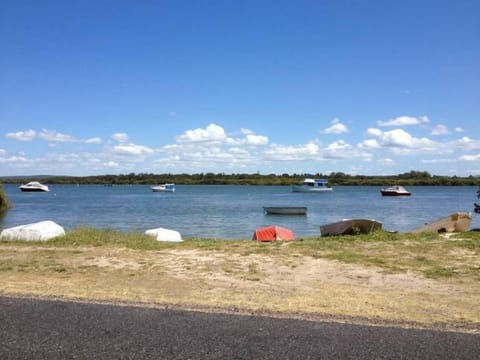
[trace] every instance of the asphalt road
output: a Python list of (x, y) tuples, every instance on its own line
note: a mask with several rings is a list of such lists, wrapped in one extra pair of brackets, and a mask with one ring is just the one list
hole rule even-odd
[(365, 326), (248, 316), (227, 315), (133, 307), (0, 297), (0, 359), (206, 359), (430, 359), (480, 359), (480, 335), (387, 327)]

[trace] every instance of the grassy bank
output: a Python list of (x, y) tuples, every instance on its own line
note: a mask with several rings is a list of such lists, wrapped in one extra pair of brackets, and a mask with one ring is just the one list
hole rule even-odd
[(397, 321), (424, 326), (439, 325), (453, 327), (479, 328), (480, 324), (480, 233), (464, 233), (447, 238), (436, 234), (394, 234), (383, 232), (367, 235), (326, 238), (303, 238), (292, 242), (260, 243), (249, 240), (227, 240), (189, 239), (180, 244), (160, 243), (141, 234), (116, 232), (111, 230), (78, 229), (68, 232), (66, 236), (41, 243), (0, 242), (0, 293), (11, 295), (28, 295), (90, 300), (210, 309), (214, 308), (249, 313), (271, 313), (302, 317), (367, 318), (373, 321)]

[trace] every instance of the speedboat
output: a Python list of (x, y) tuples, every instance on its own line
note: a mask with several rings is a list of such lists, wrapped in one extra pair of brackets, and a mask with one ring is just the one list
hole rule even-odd
[(403, 186), (389, 186), (391, 187), (382, 188), (381, 191), (382, 196), (410, 196), (411, 194), (410, 192), (406, 190)]
[(48, 186), (46, 185), (40, 184), (42, 183), (35, 181), (33, 181), (26, 184), (20, 185), (19, 188), (22, 192), (48, 192), (49, 190)]
[(175, 184), (171, 183), (165, 183), (167, 184), (152, 186), (151, 189), (154, 192), (175, 192)]
[(320, 228), (321, 236), (343, 235), (347, 235), (368, 234), (374, 231), (381, 230), (383, 225), (383, 223), (376, 220), (366, 219), (345, 219), (340, 221), (323, 225)]
[(292, 187), (292, 191), (295, 192), (328, 192), (333, 190), (333, 188), (332, 187), (328, 185), (328, 180), (324, 179), (319, 179), (307, 178), (299, 185), (293, 185)]

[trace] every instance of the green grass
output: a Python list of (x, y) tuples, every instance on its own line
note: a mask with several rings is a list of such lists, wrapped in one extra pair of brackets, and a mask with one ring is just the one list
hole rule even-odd
[[(254, 254), (275, 256), (284, 255), (287, 263), (293, 254), (334, 260), (345, 263), (379, 267), (388, 273), (414, 271), (431, 278), (468, 277), (480, 280), (479, 259), (480, 251), (480, 232), (463, 233), (447, 239), (437, 234), (429, 233), (414, 234), (392, 233), (380, 231), (367, 235), (300, 238), (292, 242), (279, 242), (265, 243), (249, 240), (188, 239), (181, 243), (158, 242), (154, 238), (138, 233), (127, 233), (118, 231), (87, 228), (79, 228), (67, 232), (66, 236), (60, 237), (44, 242), (12, 242), (19, 246), (32, 246), (51, 247), (52, 250), (43, 250), (45, 258), (54, 257), (51, 252), (64, 247), (108, 247), (125, 248), (140, 251), (150, 251), (170, 249), (196, 249), (207, 251), (230, 253), (245, 256)], [(13, 243), (0, 240), (0, 245)], [(254, 276), (254, 268), (248, 271)], [(10, 268), (6, 263), (3, 268)]]

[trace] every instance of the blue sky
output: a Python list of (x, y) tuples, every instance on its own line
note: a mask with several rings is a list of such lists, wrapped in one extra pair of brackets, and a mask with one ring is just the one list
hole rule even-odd
[(397, 174), (413, 170), (426, 171), (436, 175), (480, 176), (480, 0), (395, 1), (383, 0), (252, 1), (42, 0), (1, 0), (0, 8), (0, 176), (45, 174), (60, 175), (82, 175), (134, 173), (318, 173), (340, 172), (369, 175)]

